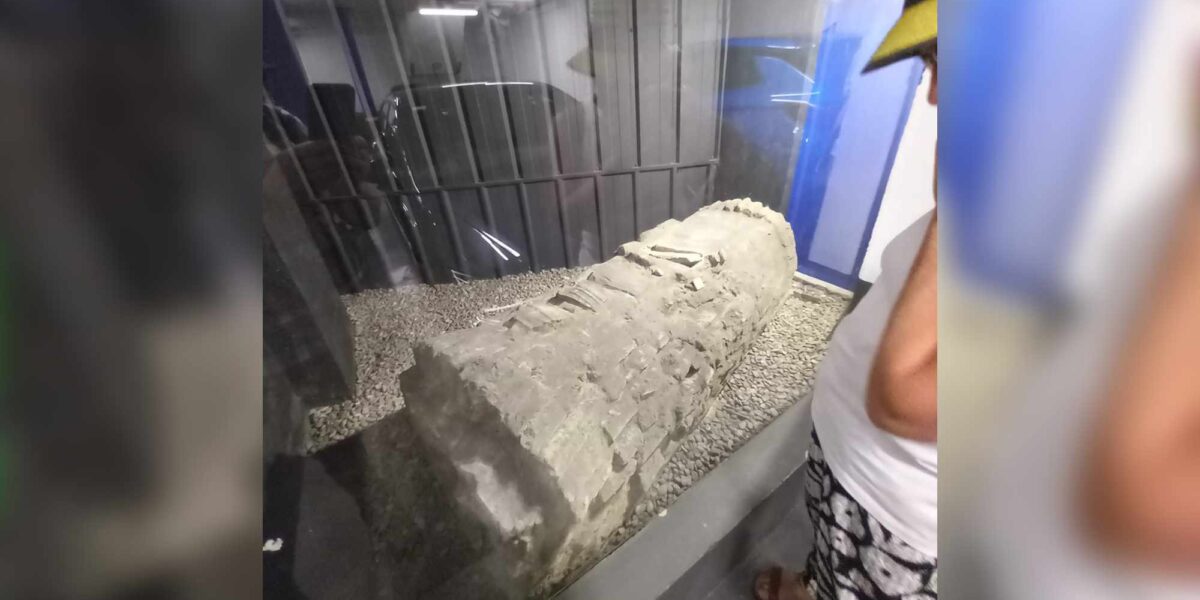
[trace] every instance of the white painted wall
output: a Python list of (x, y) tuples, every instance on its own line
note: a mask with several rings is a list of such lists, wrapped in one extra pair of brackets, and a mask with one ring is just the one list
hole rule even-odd
[(927, 102), (929, 79), (928, 71), (918, 87), (880, 207), (860, 272), (860, 278), (873, 283), (880, 274), (882, 251), (893, 238), (934, 207), (933, 186), (937, 132), (937, 109)]

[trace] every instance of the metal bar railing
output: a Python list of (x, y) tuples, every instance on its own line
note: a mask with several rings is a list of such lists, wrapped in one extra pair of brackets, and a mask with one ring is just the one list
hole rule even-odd
[[(489, 233), (495, 233), (496, 228), (493, 209), (491, 202), (490, 195), (487, 188), (481, 186), (478, 190), (478, 197), (480, 202), (480, 206), (486, 228)], [(504, 274), (503, 263), (507, 260), (500, 255), (493, 252), (491, 255), (495, 274), (498, 278)]]
[(709, 164), (706, 168), (706, 187), (703, 205), (711, 204), (714, 200), (715, 190), (715, 179), (716, 171), (713, 164)]
[(335, 6), (333, 0), (326, 0), (336, 30), (342, 42), (348, 65), (348, 70), (356, 89), (359, 93), (365, 111), (374, 116), (378, 110), (361, 57), (352, 25), (349, 21), (347, 6)]
[[(373, 139), (373, 146), (379, 160), (382, 165), (386, 182), (393, 192), (399, 192), (400, 188), (376, 123), (377, 111), (367, 85), (357, 53), (355, 42), (348, 33), (344, 14), (337, 8), (332, 0), (326, 1), (336, 28), (342, 39), (348, 65), (356, 80), (355, 88), (364, 107), (370, 113), (366, 122)], [(418, 230), (418, 225), (412, 217), (411, 211), (402, 211), (405, 217), (403, 221), (397, 214), (391, 202), (387, 201), (383, 205), (391, 216), (396, 226), (404, 235), (405, 241), (420, 267), (425, 281), (432, 281), (431, 275), (427, 262), (428, 254)], [(415, 181), (410, 172), (410, 180)]]
[[(512, 174), (518, 179), (522, 178), (522, 169), (517, 151), (515, 127), (511, 115), (510, 99), (508, 93), (507, 86), (498, 86), (497, 92), (504, 129)], [(481, 0), (481, 7), (484, 20), (485, 39), (487, 43), (494, 81), (504, 81), (495, 40), (494, 17), (486, 0)], [(523, 223), (527, 244), (527, 251), (535, 245), (533, 228), (527, 219), (523, 218)], [(527, 216), (528, 212), (524, 186), (518, 186), (517, 190), (523, 215)], [(492, 234), (498, 233), (493, 216), (489, 216), (488, 225)], [(531, 262), (529, 267), (534, 270), (531, 251), (530, 249)], [(486, 194), (486, 188), (481, 188), (481, 193)], [(497, 260), (497, 271), (502, 268)], [(488, 201), (489, 215), (492, 207)]]
[(363, 289), (357, 273), (350, 260), (349, 254), (345, 247), (345, 245), (337, 231), (330, 212), (327, 205), (321, 204), (319, 208), (321, 215), (321, 222), (325, 230), (330, 236), (342, 267), (347, 276), (347, 280), (350, 284), (352, 293), (356, 293)]
[[(356, 64), (352, 46), (354, 41), (349, 38), (343, 22), (343, 16), (334, 4), (333, 0), (327, 0), (327, 5), (329, 9), (334, 26), (341, 38), (348, 68), (352, 75), (355, 82), (354, 89), (364, 107), (369, 113), (366, 121), (376, 148), (379, 154), (378, 158), (388, 165), (388, 159), (384, 150), (381, 136), (375, 123), (376, 109), (366, 87), (366, 81), (361, 79), (360, 64)], [(395, 190), (399, 189), (392, 175), (392, 171), (389, 167), (386, 171), (386, 176), (391, 188)]]
[(458, 267), (457, 271), (461, 273), (466, 273), (465, 265), (467, 264), (464, 249), (451, 202), (449, 196), (449, 191), (444, 189), (438, 193), (442, 211), (450, 236), (453, 249)]
[(725, 103), (725, 79), (728, 57), (728, 48), (730, 21), (730, 6), (733, 0), (724, 0), (724, 8), (723, 23), (724, 31), (722, 35), (721, 44), (720, 68), (719, 72), (717, 106), (717, 116), (715, 130), (715, 141), (714, 152), (716, 156), (720, 156), (722, 131), (723, 127), (723, 115)]
[(598, 175), (593, 175), (593, 185), (596, 202), (597, 232), (598, 232), (600, 252), (602, 256), (608, 256), (609, 250), (604, 226), (605, 220), (605, 214), (603, 196), (602, 176)]
[(640, 205), (638, 197), (638, 172), (634, 171), (631, 175), (632, 196), (633, 219), (635, 238), (641, 235), (642, 229), (640, 225)]
[[(552, 172), (557, 175), (563, 174), (561, 152), (556, 122), (553, 117), (554, 111), (554, 101), (550, 83), (548, 50), (541, 11), (547, 5), (543, 4), (538, 6), (531, 11), (536, 25), (535, 30), (540, 57), (540, 64), (542, 80), (547, 84), (543, 88), (545, 98), (544, 113), (547, 125), (547, 131), (553, 151), (552, 156)], [(562, 181), (556, 178), (554, 186), (559, 213), (562, 236), (562, 243), (564, 262), (568, 267), (572, 266), (567, 230), (566, 205)]]
[[(423, 237), (419, 229), (419, 225), (413, 215), (413, 212), (409, 206), (408, 200), (405, 196), (401, 195), (397, 198), (400, 203), (401, 212), (405, 215), (406, 222), (410, 224), (414, 244), (419, 252), (419, 256), (414, 257), (419, 266), (424, 281), (430, 284), (433, 280), (432, 272), (429, 264), (430, 256), (423, 241)], [(392, 205), (393, 200), (393, 196), (388, 195), (387, 200), (389, 208), (394, 217), (396, 213), (395, 209)]]
[[(728, 47), (730, 23), (730, 7), (733, 0), (724, 0), (721, 26), (723, 30), (718, 51), (717, 93), (715, 99), (716, 104), (715, 111), (716, 112), (713, 155), (720, 156), (724, 106), (725, 102), (725, 78), (728, 59)], [(716, 201), (716, 183), (717, 171), (716, 164), (709, 166), (708, 178), (707, 204)]]
[(670, 172), (668, 208), (668, 218), (676, 218), (676, 201), (677, 191), (678, 169), (677, 165), (671, 167)]
[(561, 179), (556, 179), (554, 185), (558, 201), (559, 218), (562, 240), (564, 263), (568, 269), (575, 266), (571, 256), (569, 238), (569, 229), (565, 199), (565, 181)]
[[(441, 19), (434, 19), (434, 25), (443, 62), (447, 66), (446, 73), (455, 107), (455, 113), (466, 150), (466, 156), (472, 180), (477, 184), (481, 182), (480, 162), (477, 157), (478, 149), (468, 123), (461, 88), (457, 86), (457, 79), (454, 74), (445, 32)], [(465, 274), (472, 274), (463, 249), (461, 237), (453, 210), (447, 194), (444, 190), (441, 194), (443, 201), (443, 209), (452, 238), (458, 263), (458, 271)]]
[[(512, 173), (520, 179), (522, 171), (516, 147), (516, 137), (510, 111), (510, 102), (505, 86), (498, 86), (497, 90), (502, 118), (505, 124), (504, 129), (506, 136)], [(499, 56), (495, 42), (494, 25), (494, 18), (488, 4), (488, 0), (481, 0), (481, 8), (484, 19), (485, 38), (487, 43), (494, 80), (498, 82), (505, 81), (499, 63)]]
[[(602, 151), (600, 115), (597, 88), (599, 81), (597, 74), (597, 67), (595, 42), (592, 30), (592, 0), (584, 0), (584, 18), (587, 35), (588, 53), (591, 71), (591, 77), (592, 91), (590, 100), (591, 104), (595, 138), (596, 166), (597, 170), (603, 170), (604, 164)], [(598, 174), (593, 176), (593, 184), (596, 207), (597, 225), (597, 231), (601, 255), (606, 256), (608, 252), (607, 239), (605, 232), (605, 217), (604, 205), (606, 200), (603, 194), (602, 177)]]
[(264, 89), (264, 98), (268, 105), (269, 112), (276, 128), (280, 134), (285, 147), (283, 151), (287, 153), (294, 169), (300, 176), (300, 180), (310, 203), (318, 207), (321, 215), (321, 224), (332, 241), (341, 267), (351, 288), (352, 293), (361, 290), (361, 284), (351, 263), (343, 242), (334, 225), (328, 207), (320, 201), (312, 186), (307, 173), (295, 152), (294, 144), (283, 125), (278, 113), (278, 109), (268, 91)]
[[(390, 9), (386, 0), (378, 0), (389, 37), (401, 82), (417, 136), (429, 169), (430, 176), (435, 186), (440, 184), (441, 180), (432, 156), (431, 150), (422, 125), (420, 116), (417, 112), (417, 107), (408, 73), (403, 58)], [(415, 191), (420, 191), (415, 179), (411, 177)]]
[(300, 175), (300, 180), (307, 196), (313, 201), (317, 201), (317, 195), (312, 187), (311, 182), (306, 171), (296, 155), (294, 148), (295, 141), (291, 139), (278, 114), (278, 108), (268, 90), (263, 89), (264, 100), (267, 104), (273, 123), (282, 138), (285, 148), (283, 148), (289, 155), (295, 169)]
[[(420, 116), (417, 112), (417, 108), (407, 68), (404, 61), (398, 37), (395, 30), (394, 20), (387, 0), (379, 0), (380, 11), (385, 24), (400, 80), (420, 147), (429, 171), (429, 175), (435, 186), (440, 185), (440, 176), (431, 151)], [(422, 275), (426, 283), (432, 283), (434, 280), (430, 265), (430, 255), (422, 240), (422, 236), (406, 197), (400, 196), (402, 210), (413, 224), (413, 232), (414, 240), (422, 255), (419, 259)], [(421, 190), (409, 167), (409, 179), (415, 192), (420, 194)]]
[(458, 85), (450, 55), (442, 19), (433, 19), (434, 26), (437, 36), (443, 64), (447, 65), (446, 74), (454, 104), (459, 127), (466, 149), (466, 156), (472, 179), (477, 183), (482, 179), (480, 171), (480, 162), (477, 157), (478, 149), (473, 138), (467, 119), (463, 96), (463, 89)]
[(683, 40), (683, 0), (675, 0), (675, 9), (676, 24), (675, 33), (675, 52), (676, 66), (675, 73), (676, 77), (675, 86), (675, 143), (675, 163), (681, 162), (682, 119), (682, 70), (683, 54), (682, 50)]
[(540, 270), (540, 266), (539, 257), (536, 244), (533, 235), (532, 217), (528, 201), (528, 196), (525, 182), (521, 181), (517, 183), (522, 220), (525, 230), (528, 234), (528, 244), (527, 248), (530, 259), (530, 269), (535, 272)]
[[(306, 71), (304, 71), (305, 86), (311, 98), (324, 130), (330, 134), (333, 152), (342, 175), (352, 195), (359, 198), (359, 207), (363, 220), (370, 228), (375, 225), (374, 217), (367, 204), (365, 198), (359, 191), (347, 167), (343, 156), (336, 140), (332, 139), (334, 133), (324, 107), (323, 103), (313, 87)], [(287, 36), (289, 46), (298, 64), (303, 64), (302, 58), (292, 36)], [(287, 17), (282, 5), (282, 0), (275, 0), (277, 10), (282, 22), (287, 23)]]
[(637, 0), (631, 0), (631, 20), (632, 54), (634, 73), (634, 102), (636, 153), (635, 166), (642, 166), (641, 121), (640, 84), (641, 80), (640, 73), (640, 48), (638, 20)]
[[(530, 270), (535, 271), (539, 270), (536, 236), (533, 226), (528, 201), (528, 191), (524, 183), (517, 183), (517, 190), (528, 254), (530, 258)], [(503, 103), (501, 107), (505, 122), (510, 145), (510, 156), (513, 166), (514, 174), (518, 181), (523, 182), (524, 167), (521, 163), (516, 141), (517, 135), (509, 93), (507, 89), (501, 91)], [(495, 21), (488, 7), (487, 0), (482, 0), (485, 13), (485, 34), (492, 60), (494, 73), (499, 81), (504, 79), (503, 71), (500, 67), (499, 54), (496, 43)]]
[[(553, 183), (559, 228), (562, 238), (563, 265), (574, 266), (577, 261), (571, 253), (569, 199), (567, 182), (590, 178), (596, 204), (595, 211), (600, 248), (606, 252), (615, 241), (608, 216), (612, 208), (605, 197), (608, 176), (629, 175), (631, 179), (634, 236), (639, 235), (646, 224), (638, 194), (640, 173), (669, 172), (668, 212), (671, 218), (680, 217), (681, 169), (704, 167), (706, 176), (705, 204), (715, 199), (724, 110), (726, 101), (724, 87), (729, 55), (731, 0), (722, 0), (715, 29), (723, 31), (715, 56), (716, 81), (713, 159), (683, 163), (683, 51), (686, 2), (674, 0), (675, 142), (673, 163), (644, 166), (642, 126), (639, 1), (630, 0), (628, 39), (632, 42), (633, 109), (636, 156), (632, 168), (604, 169), (604, 142), (597, 88), (597, 41), (593, 28), (595, 0), (585, 0), (578, 5), (587, 33), (587, 51), (592, 67), (591, 115), (595, 132), (595, 169), (564, 174), (567, 159), (555, 115), (556, 100), (551, 80), (550, 51), (558, 45), (547, 33), (547, 5), (538, 2), (531, 10), (534, 62), (544, 84), (538, 91), (544, 96), (541, 108), (549, 151), (548, 175), (526, 176), (532, 165), (523, 165), (512, 90), (500, 85), (496, 91), (512, 178), (489, 181), (485, 177), (475, 137), (467, 113), (467, 99), (458, 87), (454, 70), (447, 71), (458, 124), (471, 174), (469, 182), (445, 182), (433, 153), (432, 139), (420, 112), (388, 0), (378, 0), (399, 76), (408, 114), (414, 125), (416, 137), (431, 177), (419, 183), (409, 168), (409, 181), (402, 181), (391, 168), (387, 169), (387, 208), (403, 232), (409, 233), (410, 246), (422, 256), (419, 261), (425, 281), (433, 281), (431, 257), (425, 249), (418, 221), (408, 202), (427, 193), (437, 195), (455, 257), (458, 275), (470, 268), (457, 218), (455, 203), (468, 200), (451, 198), (453, 192), (474, 191), (489, 233), (498, 233), (492, 188), (515, 186), (531, 271), (547, 266), (538, 245), (529, 185)], [(505, 78), (500, 46), (505, 40), (489, 4), (494, 0), (480, 0), (488, 62), (496, 82)], [(340, 151), (335, 154), (349, 194), (319, 199), (310, 187), (308, 200), (319, 205), (357, 201), (370, 223), (374, 221)], [(326, 226), (347, 272), (356, 280), (349, 256), (332, 221)], [(440, 19), (432, 21), (443, 64), (450, 64), (448, 37)], [(381, 131), (374, 122), (368, 122), (379, 155), (391, 167)], [(311, 85), (309, 89), (322, 124), (329, 130), (329, 117)], [(347, 37), (333, 0), (326, 0), (340, 33)], [(492, 257), (497, 276), (506, 271), (499, 257)], [(272, 0), (283, 17), (282, 0)], [(300, 58), (294, 40), (289, 36), (292, 51)], [(364, 91), (356, 86), (361, 102)], [(324, 221), (332, 220), (326, 209)]]
[(585, 23), (587, 30), (587, 40), (593, 87), (591, 97), (592, 114), (595, 133), (596, 169), (603, 169), (603, 159), (601, 137), (600, 112), (599, 110), (597, 88), (598, 84), (595, 42), (592, 30), (592, 0), (585, 0), (584, 4), (585, 16)]
[[(665, 171), (713, 166), (715, 168), (720, 161), (714, 158), (693, 163), (681, 164), (669, 164), (641, 167), (634, 167), (604, 171), (594, 171), (539, 177), (533, 177), (522, 179), (489, 181), (473, 184), (451, 185), (425, 189), (421, 192), (402, 190), (396, 193), (401, 195), (410, 196), (447, 191), (462, 191), (485, 187), (491, 188), (526, 184), (553, 183), (592, 178), (597, 176), (601, 177)], [(321, 198), (319, 202), (349, 201), (356, 198), (352, 196), (340, 196), (342, 197)]]

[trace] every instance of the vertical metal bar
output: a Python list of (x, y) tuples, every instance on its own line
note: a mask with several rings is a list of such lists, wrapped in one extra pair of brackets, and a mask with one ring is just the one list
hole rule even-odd
[(635, 233), (635, 240), (639, 237), (642, 231), (640, 225), (639, 212), (640, 214), (638, 195), (638, 172), (634, 171), (630, 175), (632, 179), (632, 192), (633, 214), (633, 221)]
[(348, 254), (332, 220), (330, 212), (324, 203), (317, 203), (322, 216), (322, 222), (327, 232), (331, 237), (343, 269), (346, 272), (347, 278), (350, 284), (352, 293), (357, 293), (363, 289), (355, 271), (352, 266)]
[(343, 43), (343, 48), (348, 60), (352, 77), (355, 83), (355, 87), (360, 91), (365, 110), (369, 114), (376, 117), (377, 107), (375, 103), (357, 45), (351, 26), (347, 21), (345, 7), (336, 7), (331, 0), (327, 0), (335, 24)]
[(467, 274), (467, 263), (456, 220), (449, 197), (449, 193), (443, 189), (439, 194), (443, 215), (446, 221), (447, 227), (450, 234), (458, 265), (458, 271)]
[(574, 266), (570, 254), (566, 212), (565, 193), (562, 179), (558, 176), (562, 174), (561, 157), (558, 144), (557, 128), (552, 115), (553, 105), (553, 99), (550, 90), (549, 79), (548, 50), (541, 11), (545, 5), (543, 4), (532, 10), (535, 22), (543, 81), (547, 84), (544, 88), (546, 99), (544, 114), (547, 122), (547, 129), (553, 149), (553, 173), (555, 177), (555, 190), (559, 216), (565, 265), (569, 267)]
[[(306, 70), (304, 70), (305, 85), (313, 102), (320, 120), (326, 132), (330, 133), (333, 151), (340, 170), (352, 195), (358, 196), (358, 191), (349, 172), (336, 140), (332, 140), (332, 130), (323, 105), (312, 86)], [(366, 223), (370, 226), (374, 227), (374, 220), (369, 209), (364, 200), (359, 198), (359, 208)], [(303, 61), (289, 31), (286, 38), (298, 64), (303, 65)], [(286, 14), (282, 5), (282, 0), (275, 0), (276, 8), (283, 23), (287, 23)]]
[(605, 213), (602, 198), (603, 187), (601, 174), (593, 174), (594, 194), (596, 199), (597, 227), (599, 240), (601, 261), (608, 257), (610, 252), (605, 231)]
[[(598, 94), (596, 93), (599, 81), (597, 72), (596, 51), (592, 31), (592, 0), (584, 0), (585, 10), (585, 24), (588, 32), (587, 39), (588, 46), (593, 88), (591, 97), (592, 113), (596, 139), (596, 170), (602, 170), (604, 165), (602, 154), (600, 114), (598, 104)], [(596, 202), (600, 201), (599, 195)]]
[(307, 173), (300, 162), (294, 148), (294, 143), (283, 126), (277, 111), (278, 107), (274, 102), (268, 90), (263, 90), (264, 97), (270, 111), (271, 117), (284, 142), (285, 146), (284, 150), (288, 153), (295, 169), (300, 175), (300, 179), (306, 193), (310, 201), (315, 204), (318, 202), (316, 193), (312, 187)]
[[(506, 86), (498, 86), (497, 92), (501, 101), (500, 106), (505, 125), (505, 132), (513, 175), (517, 178), (523, 176), (516, 148), (516, 137), (509, 104), (510, 102)], [(499, 59), (495, 41), (493, 16), (488, 5), (488, 0), (481, 0), (481, 8), (484, 19), (485, 38), (487, 42), (494, 76), (496, 81), (500, 82), (504, 80), (499, 64)]]
[(450, 82), (453, 97), (460, 129), (466, 146), (468, 162), (474, 182), (478, 183), (483, 179), (480, 171), (479, 162), (476, 157), (477, 149), (470, 133), (470, 128), (467, 122), (462, 96), (462, 89), (456, 86), (457, 82), (453, 72), (451, 60), (441, 19), (433, 19), (444, 64), (447, 65), (447, 76)]
[(675, 199), (677, 191), (678, 167), (673, 165), (670, 170), (669, 195), (669, 218), (676, 218), (676, 199)]
[[(518, 154), (515, 127), (511, 114), (510, 99), (506, 86), (499, 86), (497, 91), (500, 101), (501, 114), (505, 124), (505, 133), (513, 176), (518, 179), (522, 179), (523, 171)], [(495, 40), (494, 19), (488, 4), (488, 0), (481, 0), (481, 7), (484, 17), (485, 38), (487, 42), (492, 69), (496, 81), (504, 81), (504, 76), (500, 67), (499, 54)], [(525, 187), (523, 183), (517, 186), (519, 204), (522, 215), (527, 251), (530, 257), (531, 270), (536, 270), (536, 258), (534, 234), (531, 224)], [(487, 204), (489, 224), (495, 234), (494, 217), (491, 212), (490, 197)], [(486, 188), (482, 192), (487, 193)]]
[(558, 142), (557, 127), (553, 118), (553, 100), (551, 92), (548, 61), (548, 53), (541, 15), (540, 11), (546, 4), (539, 4), (532, 11), (535, 21), (540, 57), (540, 65), (542, 73), (542, 79), (545, 84), (543, 88), (545, 97), (544, 112), (547, 124), (547, 132), (552, 152), (553, 174), (557, 175), (562, 174), (561, 159)]
[(674, 88), (675, 94), (675, 107), (676, 111), (675, 128), (676, 143), (675, 148), (675, 162), (680, 164), (681, 160), (682, 120), (682, 77), (683, 13), (684, 0), (675, 0), (676, 33), (675, 37), (676, 79)]
[[(342, 38), (347, 57), (361, 87), (355, 86), (360, 96), (360, 100), (373, 116), (378, 116), (370, 94), (357, 50), (349, 36), (342, 11), (337, 9), (332, 0), (327, 0), (331, 14)], [(429, 266), (422, 261), (428, 260), (428, 255), (418, 230), (418, 226), (410, 211), (404, 210), (405, 221), (401, 220), (397, 214), (390, 198), (384, 198), (383, 204), (391, 215), (396, 226), (404, 236), (410, 250), (414, 254), (420, 253), (419, 265), (426, 282), (431, 283)], [(392, 192), (399, 192), (400, 189), (382, 139), (374, 118), (367, 118), (367, 124), (374, 141), (374, 145), (378, 158), (384, 167), (385, 177)], [(415, 179), (410, 177), (415, 185)]]
[(268, 91), (264, 89), (264, 97), (268, 105), (272, 119), (283, 140), (285, 146), (284, 150), (288, 155), (293, 167), (300, 176), (301, 182), (310, 203), (318, 208), (322, 216), (322, 224), (333, 241), (337, 257), (351, 287), (352, 292), (361, 291), (361, 285), (351, 264), (343, 243), (333, 224), (328, 208), (324, 204), (319, 202), (309, 180), (308, 176), (295, 151), (293, 143), (282, 124), (278, 114), (276, 106)]
[[(514, 177), (519, 180), (523, 178), (523, 169), (519, 157), (515, 124), (512, 117), (511, 100), (507, 89), (501, 89), (501, 112), (506, 124), (505, 129)], [(539, 266), (534, 229), (532, 225), (526, 185), (520, 181), (517, 186), (519, 204), (531, 271), (539, 271)], [(495, 24), (487, 0), (480, 0), (485, 19), (485, 34), (491, 59), (493, 71), (497, 81), (503, 81), (504, 77), (500, 63), (495, 37)]]
[(706, 166), (706, 187), (704, 205), (707, 205), (712, 203), (714, 199), (715, 189), (715, 165), (710, 161)]
[[(421, 271), (422, 276), (425, 283), (432, 284), (433, 280), (431, 269), (429, 265), (429, 255), (425, 246), (416, 221), (408, 204), (408, 199), (402, 194), (397, 195), (401, 206), (401, 210), (410, 226), (414, 244), (420, 255), (415, 257)], [(392, 201), (390, 196), (387, 201), (390, 211), (397, 220), (395, 209), (392, 205)]]
[(725, 9), (723, 18), (724, 31), (721, 44), (720, 70), (718, 88), (719, 92), (716, 125), (714, 153), (717, 155), (713, 158), (719, 158), (721, 149), (721, 138), (723, 126), (723, 115), (725, 103), (725, 90), (724, 85), (727, 66), (730, 19), (730, 6), (733, 0), (724, 0)]
[(527, 250), (530, 257), (530, 269), (535, 272), (539, 271), (540, 267), (529, 205), (526, 184), (522, 182), (517, 183), (520, 207), (523, 224), (528, 242)]
[[(348, 66), (356, 82), (354, 89), (358, 94), (360, 101), (366, 108), (371, 117), (377, 117), (377, 109), (370, 94), (357, 50), (346, 29), (341, 11), (336, 8), (332, 0), (326, 0), (331, 16), (342, 40)], [(369, 117), (366, 121), (379, 152), (379, 157), (388, 168), (386, 170), (391, 189), (395, 191), (399, 189), (394, 178), (383, 149), (382, 140), (374, 119)]]
[(640, 73), (640, 62), (637, 0), (630, 0), (632, 5), (632, 40), (634, 73), (635, 127), (636, 149), (636, 166), (641, 167), (642, 161), (641, 114), (640, 91), (641, 84)]
[[(385, 25), (408, 108), (422, 153), (426, 161), (430, 178), (434, 186), (441, 186), (441, 179), (420, 116), (417, 112), (417, 106), (395, 28), (393, 16), (386, 0), (379, 0), (379, 6)], [(421, 268), (426, 282), (432, 284), (434, 281), (430, 264), (431, 256), (427, 251), (422, 241), (418, 224), (407, 198), (402, 197), (401, 205), (411, 224), (414, 238), (422, 254)], [(420, 188), (409, 167), (409, 177), (415, 191), (420, 193)]]
[[(429, 255), (423, 243), (423, 239), (419, 231), (418, 225), (411, 212), (403, 202), (403, 196), (400, 196), (402, 202), (401, 207), (405, 218), (403, 222), (397, 214), (390, 195), (384, 196), (384, 202), (396, 225), (405, 236), (421, 270), (423, 276), (426, 283), (432, 283), (431, 273), (427, 261)], [(395, 194), (399, 194), (399, 190), (394, 190)], [(419, 258), (415, 255), (419, 252)]]
[(561, 178), (556, 178), (555, 182), (555, 186), (562, 239), (562, 244), (564, 255), (564, 264), (569, 268), (575, 266), (571, 258), (570, 247), (568, 235), (568, 221), (566, 211), (564, 183)]
[[(592, 0), (585, 0), (584, 5), (591, 74), (592, 92), (591, 97), (592, 115), (595, 132), (596, 158), (596, 172), (602, 171), (604, 167), (602, 151), (600, 115), (597, 90), (599, 79), (597, 71), (596, 52), (595, 42), (592, 31)], [(602, 184), (602, 177), (598, 173), (593, 176), (594, 191), (597, 219), (597, 231), (599, 239), (600, 253), (600, 260), (604, 260), (609, 254), (609, 249), (605, 232), (604, 188)]]
[[(497, 233), (495, 219), (488, 188), (484, 185), (479, 185), (478, 192), (481, 207), (488, 233), (495, 235)], [(504, 275), (503, 262), (507, 262), (502, 257), (493, 253), (493, 260), (496, 277), (498, 278)]]
[[(399, 73), (401, 82), (422, 150), (425, 157), (434, 186), (439, 186), (441, 181), (433, 159), (431, 150), (418, 114), (407, 71), (403, 60), (390, 9), (387, 4), (387, 0), (378, 0), (383, 15)], [(415, 183), (415, 178), (413, 178), (415, 191), (420, 192)]]

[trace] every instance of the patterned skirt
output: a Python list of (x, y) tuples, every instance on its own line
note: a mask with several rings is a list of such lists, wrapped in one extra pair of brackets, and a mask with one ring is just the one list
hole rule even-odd
[(894, 536), (859, 505), (834, 477), (825, 461), (822, 448), (814, 430), (807, 465), (807, 511), (814, 527), (815, 543), (807, 561), (805, 580), (809, 593), (815, 600), (880, 599), (928, 600), (937, 598), (937, 559), (925, 555)]

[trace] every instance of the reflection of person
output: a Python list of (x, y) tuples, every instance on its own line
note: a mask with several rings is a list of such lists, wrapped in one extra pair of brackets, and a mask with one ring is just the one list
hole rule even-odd
[[(882, 272), (872, 289), (836, 329), (815, 385), (813, 401), (813, 441), (807, 467), (807, 507), (816, 538), (803, 575), (776, 567), (758, 574), (753, 591), (759, 599), (908, 598), (937, 598), (937, 219), (935, 211), (914, 223), (887, 246), (883, 256)], [(937, 0), (907, 0), (901, 17), (866, 68), (867, 72), (915, 55), (924, 58), (932, 74), (929, 102), (937, 103)]]
[[(264, 133), (271, 156), (264, 181), (264, 193), (280, 192), (291, 194), (301, 211), (338, 290), (344, 293), (362, 288), (391, 287), (411, 282), (415, 277), (407, 244), (390, 219), (386, 198), (372, 182), (372, 149), (364, 137), (346, 135), (338, 145), (327, 139), (309, 139), (308, 130), (300, 120), (279, 107), (263, 106)], [(271, 188), (266, 184), (273, 181), (286, 182), (286, 187)], [(340, 198), (321, 207), (314, 202)], [(283, 177), (271, 178), (273, 168)]]

